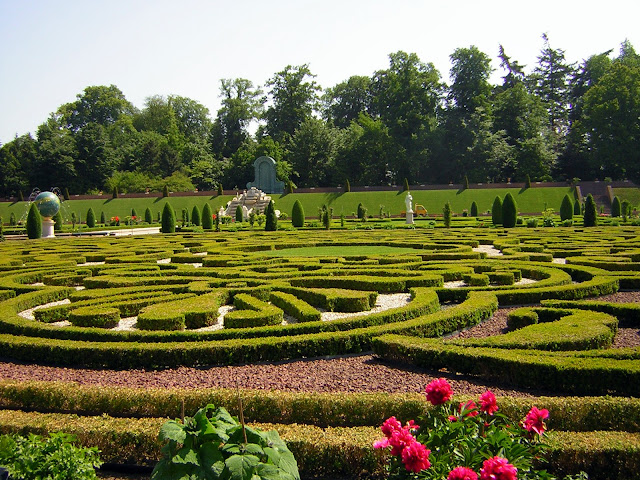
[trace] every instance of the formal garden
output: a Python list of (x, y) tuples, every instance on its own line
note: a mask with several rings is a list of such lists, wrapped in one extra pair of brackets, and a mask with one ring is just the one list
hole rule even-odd
[[(284, 229), (271, 232), (255, 226), (231, 229), (230, 224), (201, 233), (192, 229), (170, 234), (120, 237), (84, 236), (0, 243), (0, 353), (0, 433), (40, 434), (63, 431), (85, 447), (97, 447), (108, 471), (124, 466), (155, 469), (154, 478), (219, 478), (191, 476), (207, 465), (220, 465), (220, 478), (296, 478), (298, 469), (302, 478), (367, 478), (415, 474), (422, 478), (445, 478), (455, 464), (462, 479), (466, 465), (485, 478), (512, 478), (509, 468), (520, 468), (519, 478), (548, 478), (542, 469), (559, 478), (632, 478), (640, 464), (640, 315), (640, 236), (631, 221), (593, 227), (573, 226), (504, 228), (463, 216), (443, 229), (443, 219), (405, 223), (376, 221), (310, 225), (298, 230), (285, 221)], [(219, 445), (225, 457), (213, 455), (210, 445)], [(482, 438), (503, 439), (492, 445), (480, 445)], [(433, 389), (439, 386), (441, 401), (434, 401)], [(286, 448), (281, 436), (297, 461), (297, 471)], [(488, 477), (493, 468), (507, 476)], [(447, 452), (451, 443), (463, 447)]]

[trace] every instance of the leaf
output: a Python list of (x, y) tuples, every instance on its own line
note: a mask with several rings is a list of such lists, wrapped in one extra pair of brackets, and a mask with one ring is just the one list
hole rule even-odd
[(261, 463), (256, 466), (254, 478), (257, 477), (262, 480), (282, 480), (279, 469), (273, 465), (265, 464)]
[(188, 447), (184, 447), (177, 451), (171, 461), (172, 463), (179, 464), (190, 464), (200, 466), (198, 456), (195, 451)]
[(263, 449), (270, 463), (274, 465), (278, 465), (280, 461), (280, 455), (278, 451), (274, 448), (270, 447), (266, 447)]
[(161, 428), (159, 434), (159, 440), (164, 441), (171, 440), (180, 443), (184, 443), (186, 437), (186, 433), (182, 425), (181, 425), (175, 421), (170, 420), (164, 423)]
[(233, 480), (251, 480), (255, 467), (260, 463), (258, 457), (251, 455), (235, 455), (225, 460), (225, 464), (230, 474), (230, 478)]

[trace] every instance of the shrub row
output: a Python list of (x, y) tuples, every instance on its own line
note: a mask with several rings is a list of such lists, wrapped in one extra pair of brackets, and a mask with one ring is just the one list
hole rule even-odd
[(551, 323), (538, 323), (526, 326), (503, 335), (498, 335), (485, 338), (475, 338), (459, 340), (454, 340), (447, 342), (456, 345), (476, 347), (492, 347), (514, 349), (531, 349), (557, 351), (562, 350), (584, 350), (610, 347), (617, 329), (618, 319), (607, 314), (598, 312), (575, 311)]
[(443, 285), (443, 280), (441, 275), (426, 275), (418, 277), (395, 277), (387, 278), (363, 275), (359, 276), (354, 275), (347, 277), (333, 277), (329, 276), (315, 277), (308, 277), (292, 279), (290, 283), (294, 286), (318, 288), (343, 288), (347, 289), (376, 291), (382, 293), (386, 293), (403, 292), (412, 287), (438, 287)]
[(524, 387), (531, 387), (549, 391), (582, 394), (611, 394), (636, 396), (640, 395), (640, 364), (635, 360), (640, 356), (640, 352), (635, 350), (575, 352), (555, 352), (535, 350), (512, 350), (497, 348), (459, 346), (432, 339), (419, 339), (405, 336), (389, 335), (373, 339), (372, 345), (375, 353), (384, 358), (405, 362), (432, 369), (448, 368), (457, 372), (474, 374), (490, 378), (498, 378), (504, 382)]
[(113, 328), (120, 322), (120, 312), (117, 308), (109, 307), (80, 307), (70, 311), (68, 319), (70, 323), (75, 326), (82, 327)]
[(220, 290), (214, 292), (182, 299), (171, 302), (155, 303), (144, 308), (138, 317), (137, 326), (143, 330), (181, 330), (186, 328), (193, 329), (200, 328), (211, 325), (217, 321), (219, 307), (227, 302), (227, 292)]
[(277, 291), (273, 291), (270, 295), (270, 300), (272, 304), (280, 308), (287, 314), (295, 318), (300, 322), (321, 321), (321, 313), (311, 305), (291, 294)]
[(283, 320), (283, 311), (279, 308), (243, 292), (235, 295), (233, 299), (236, 310), (227, 313), (224, 318), (224, 324), (226, 328), (247, 328), (281, 324)]
[(328, 288), (322, 289), (291, 287), (284, 285), (277, 285), (277, 289), (290, 294), (314, 306), (328, 311), (345, 312), (359, 312), (369, 310), (375, 305), (378, 293), (369, 291), (350, 290), (335, 288)]
[(590, 310), (607, 313), (616, 317), (620, 320), (624, 320), (636, 324), (640, 324), (640, 304), (634, 303), (618, 303), (586, 300), (584, 301), (557, 300), (542, 300), (542, 305), (546, 307), (566, 308)]
[[(160, 418), (122, 419), (105, 416), (93, 417), (77, 417), (73, 415), (34, 413), (6, 410), (0, 413), (0, 433), (45, 434), (49, 432), (62, 431), (75, 435), (82, 446), (97, 446), (101, 452), (101, 458), (108, 463), (153, 466), (159, 459), (161, 445), (156, 436), (165, 419)], [(296, 458), (302, 477), (325, 477), (347, 476), (351, 478), (383, 478), (386, 456), (373, 449), (372, 445), (381, 435), (378, 428), (370, 427), (357, 427), (347, 428), (331, 427), (323, 429), (312, 425), (288, 425), (266, 423), (250, 425), (265, 430), (277, 430)], [(640, 435), (626, 432), (551, 432), (547, 435), (551, 472), (559, 474), (576, 473), (582, 470), (587, 472), (591, 478), (625, 479), (634, 478), (640, 466)]]

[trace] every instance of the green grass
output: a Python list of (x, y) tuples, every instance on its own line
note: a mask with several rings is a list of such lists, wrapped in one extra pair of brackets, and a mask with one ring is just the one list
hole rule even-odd
[(640, 188), (614, 188), (614, 195), (618, 197), (621, 201), (628, 200), (633, 207), (640, 207)]
[[(480, 213), (485, 213), (490, 210), (496, 196), (503, 198), (509, 191), (516, 200), (519, 212), (523, 214), (541, 212), (547, 207), (559, 210), (564, 195), (573, 193), (572, 187), (533, 188), (523, 190), (517, 188), (501, 189), (433, 190), (417, 190), (411, 192), (414, 205), (421, 204), (427, 209), (429, 215), (441, 215), (444, 204), (449, 201), (454, 213), (461, 214), (464, 209), (470, 210), (472, 201), (476, 201)], [(349, 216), (356, 212), (358, 204), (362, 203), (368, 211), (368, 216), (378, 216), (382, 204), (386, 214), (399, 215), (405, 208), (404, 201), (406, 193), (393, 191), (373, 191), (371, 192), (325, 193), (298, 193), (283, 195), (271, 195), (278, 209), (290, 216), (294, 201), (299, 199), (304, 208), (306, 217), (316, 217), (319, 207), (325, 204), (334, 209), (334, 219), (342, 214)], [(122, 197), (114, 199), (106, 195), (104, 199), (86, 200), (70, 200), (63, 202), (61, 211), (65, 221), (70, 221), (72, 212), (84, 222), (89, 207), (93, 208), (98, 221), (103, 211), (107, 219), (118, 215), (121, 219), (130, 215), (133, 207), (139, 217), (143, 217), (147, 206), (151, 209), (154, 221), (166, 202), (170, 203), (176, 211), (180, 220), (182, 208), (187, 208), (190, 214), (194, 204), (201, 208), (208, 202), (214, 213), (234, 197), (228, 195), (216, 197), (173, 196), (169, 197), (130, 198)], [(25, 220), (28, 208), (28, 202), (0, 202), (0, 215), (7, 224), (12, 211), (18, 220)]]
[(268, 255), (282, 257), (303, 257), (338, 256), (343, 257), (348, 256), (377, 255), (400, 254), (412, 253), (414, 254), (420, 251), (410, 248), (393, 247), (385, 246), (324, 246), (322, 247), (312, 247), (290, 248), (268, 252)]

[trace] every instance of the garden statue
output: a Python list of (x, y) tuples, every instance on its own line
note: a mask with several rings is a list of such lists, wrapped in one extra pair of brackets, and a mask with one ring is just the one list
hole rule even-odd
[(408, 190), (405, 199), (406, 224), (412, 224), (414, 223), (413, 216), (412, 199), (413, 199), (409, 191)]

